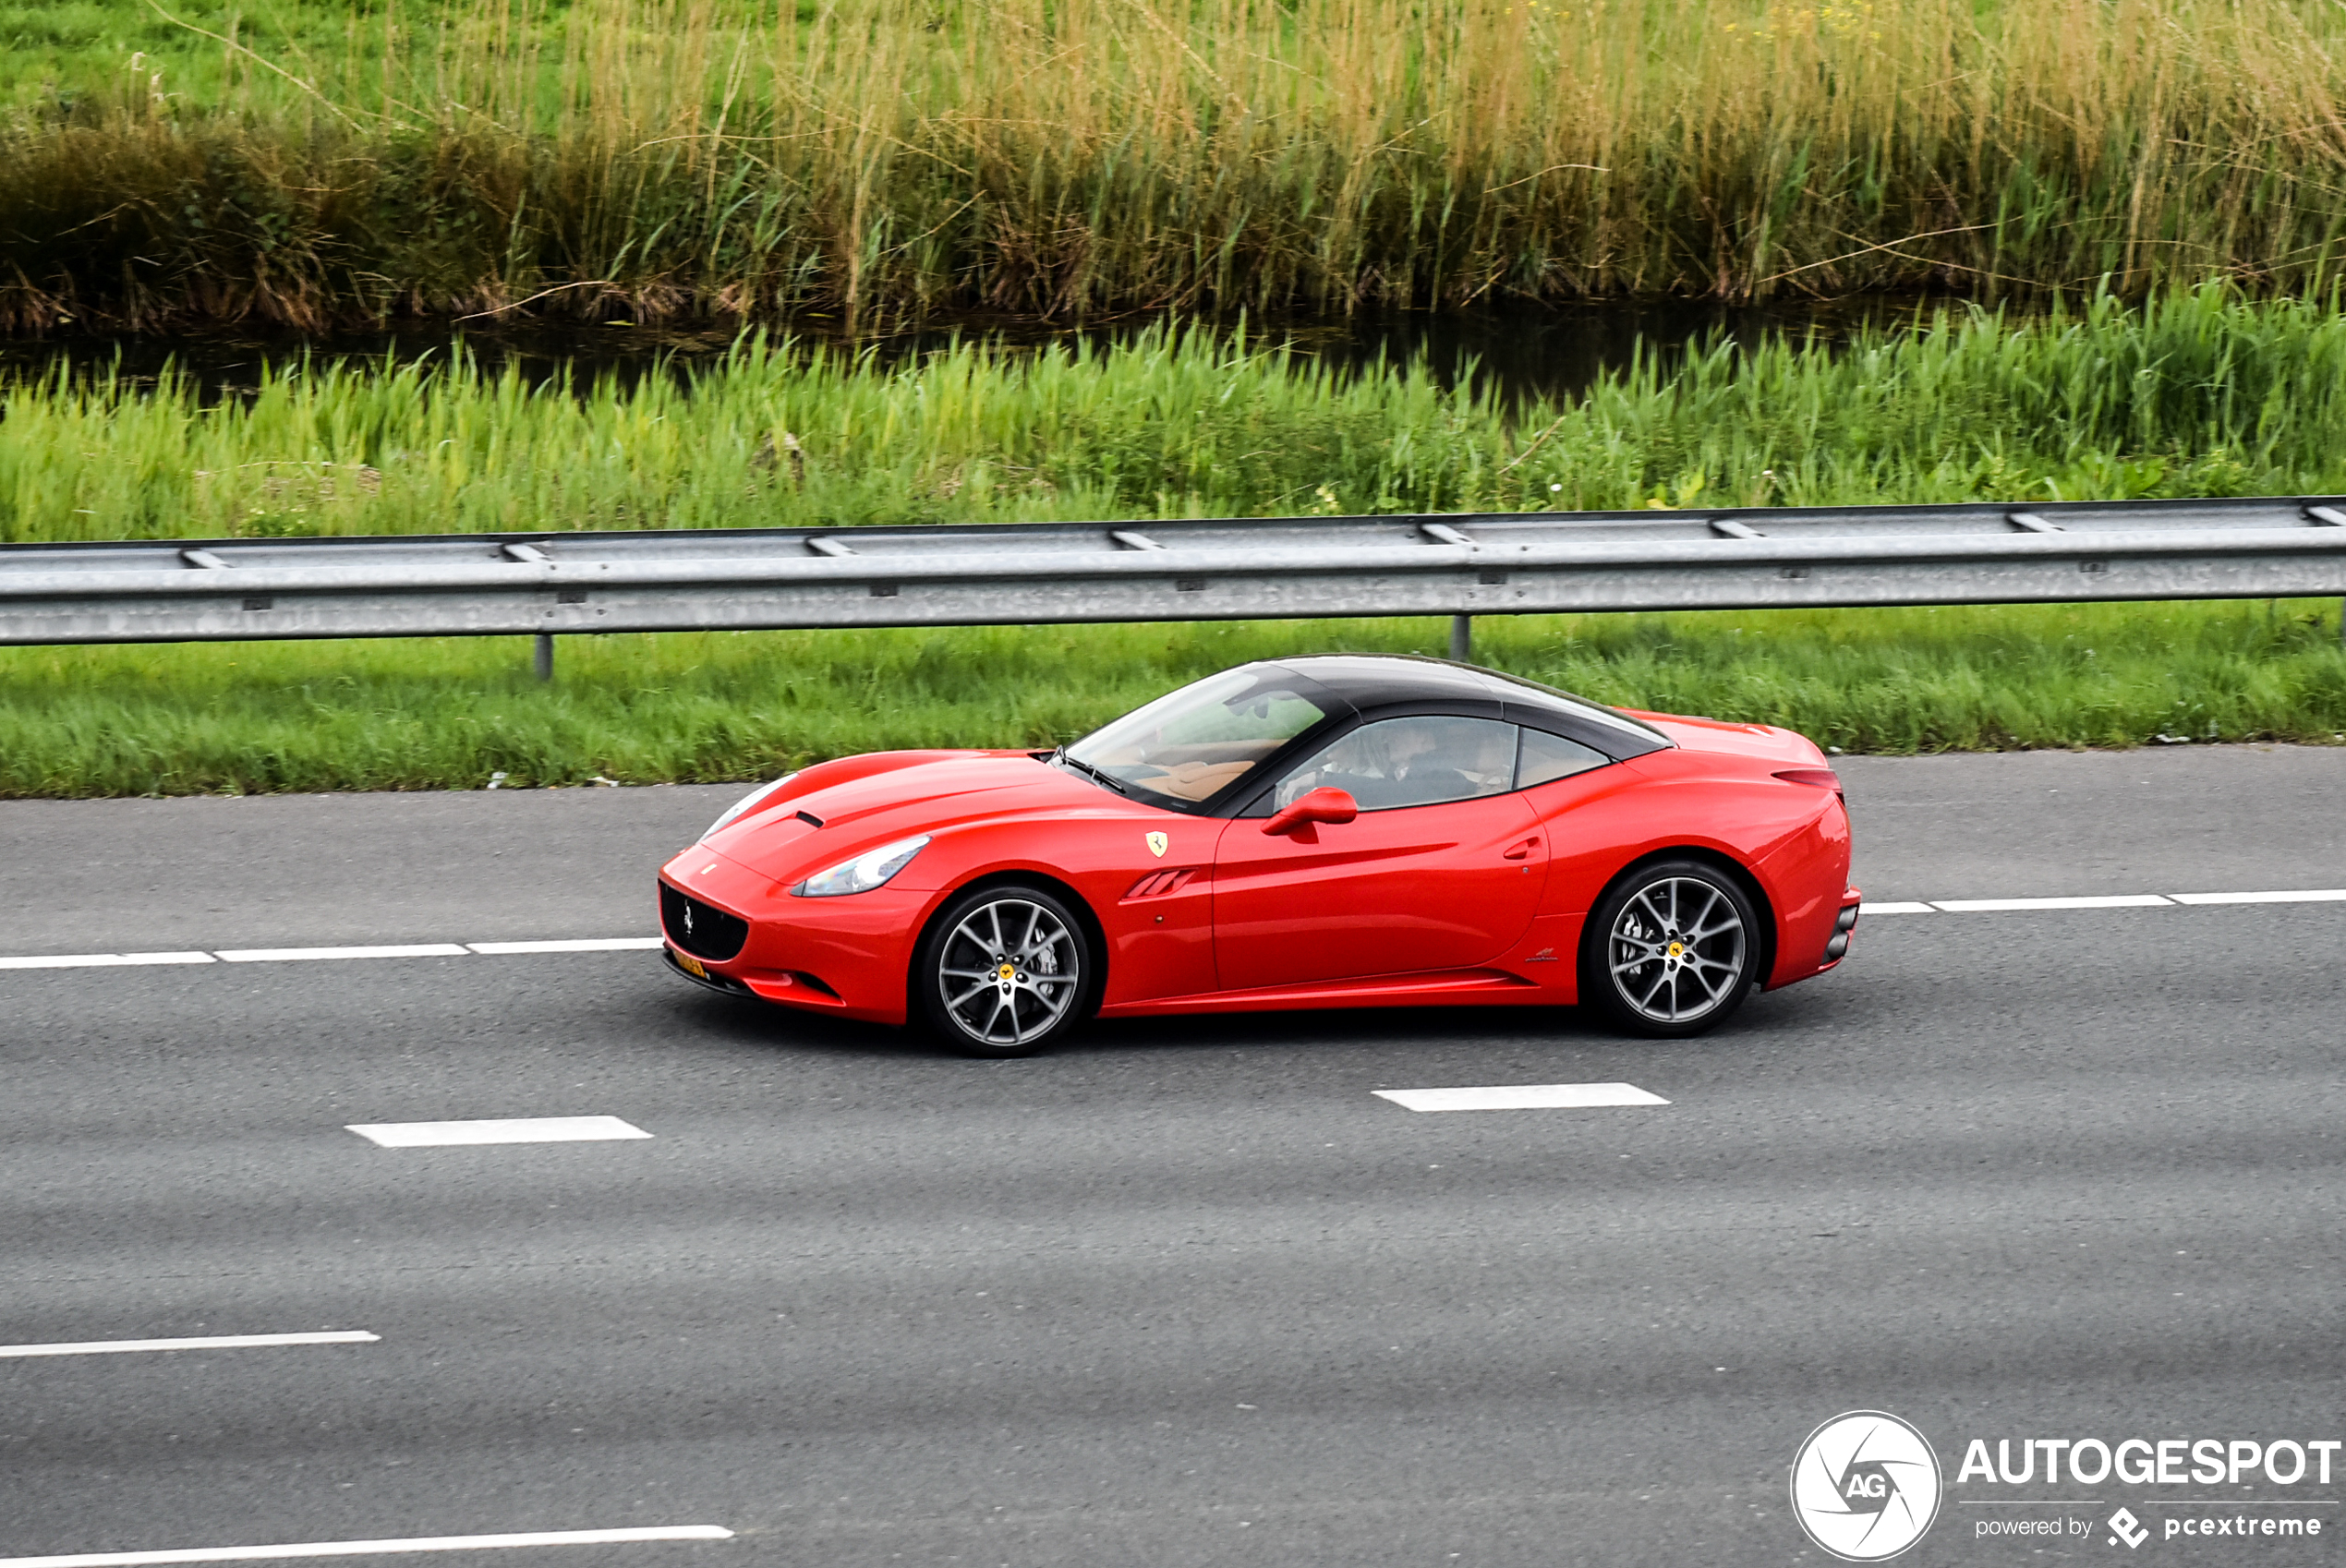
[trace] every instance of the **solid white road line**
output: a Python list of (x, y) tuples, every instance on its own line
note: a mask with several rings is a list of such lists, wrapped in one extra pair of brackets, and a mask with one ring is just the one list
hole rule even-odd
[(384, 1148), (396, 1148), (649, 1139), (654, 1136), (613, 1116), (514, 1118), (390, 1124), (351, 1124), (346, 1128)]
[(1575, 1108), (1664, 1105), (1670, 1102), (1627, 1083), (1602, 1083), (1449, 1088), (1407, 1091), (1374, 1091), (1373, 1094), (1414, 1112)]
[(655, 950), (663, 946), (663, 939), (658, 936), (592, 939), (478, 942), (465, 944), (473, 953), (487, 956), (600, 951)]
[(415, 944), (409, 945), (234, 950), (218, 950), (217, 958), (230, 963), (455, 956), (469, 956), (466, 947), (456, 944)]
[(126, 1353), (379, 1343), (379, 1336), (365, 1330), (280, 1334), (220, 1336), (6, 1345), (0, 1345), (0, 1358), (94, 1355)]
[(120, 954), (101, 954), (0, 958), (0, 969), (36, 969), (188, 964), (207, 964), (216, 961), (212, 955), (204, 951)]
[[(659, 936), (533, 940), (142, 953), (0, 957), (0, 971), (139, 966), (436, 957), (505, 956), (612, 951), (652, 951), (664, 946)], [(2346, 902), (2346, 888), (2194, 893), (1867, 902), (1860, 907), (1864, 915), (1905, 915), (1941, 912), (2013, 912), (2192, 906)]]
[(732, 1539), (734, 1533), (716, 1525), (544, 1532), (284, 1544), (280, 1545), (0, 1558), (0, 1568), (138, 1568), (141, 1565), (221, 1562), (388, 1553), (446, 1551), (508, 1548)]
[(2176, 903), (2186, 905), (2219, 905), (2346, 901), (2346, 889), (2309, 889), (2304, 890), (2252, 892), (2179, 894), (2171, 896)]
[(1945, 912), (2008, 912), (2012, 911), (2170, 907), (2171, 900), (2159, 894), (2078, 897), (1953, 900), (1931, 900), (1935, 908)]
[(0, 958), (0, 970), (32, 970), (173, 964), (208, 964), (219, 961), (242, 963), (422, 957), (500, 956), (552, 953), (656, 950), (664, 944), (659, 936), (350, 947), (112, 954), (45, 955)]

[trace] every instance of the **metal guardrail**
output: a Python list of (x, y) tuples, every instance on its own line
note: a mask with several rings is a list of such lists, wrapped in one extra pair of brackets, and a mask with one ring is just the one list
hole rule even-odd
[(0, 645), (537, 633), (541, 674), (549, 673), (552, 635), (616, 632), (1450, 615), (1460, 657), (1471, 616), (1538, 612), (2328, 596), (2346, 594), (2346, 496), (2127, 502), (1574, 513), (1487, 513), (1175, 522), (139, 542), (0, 546)]

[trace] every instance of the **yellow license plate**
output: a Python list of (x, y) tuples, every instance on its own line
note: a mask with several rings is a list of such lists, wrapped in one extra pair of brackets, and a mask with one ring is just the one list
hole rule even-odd
[(695, 977), (705, 980), (709, 978), (708, 971), (700, 961), (690, 956), (677, 951), (675, 957), (680, 967), (688, 973)]

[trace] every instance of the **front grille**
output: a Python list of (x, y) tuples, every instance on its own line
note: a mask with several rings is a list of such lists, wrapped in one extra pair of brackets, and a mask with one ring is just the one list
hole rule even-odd
[(721, 962), (736, 957), (745, 945), (749, 929), (747, 922), (695, 899), (663, 882), (659, 885), (662, 925), (671, 943), (699, 959)]

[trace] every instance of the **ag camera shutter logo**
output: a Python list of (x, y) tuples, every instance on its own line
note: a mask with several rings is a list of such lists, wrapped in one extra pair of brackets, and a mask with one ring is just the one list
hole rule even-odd
[(1897, 1417), (1876, 1411), (1854, 1411), (1833, 1417), (1812, 1432), (1799, 1449), (1791, 1471), (1792, 1513), (1812, 1542), (1834, 1558), (1868, 1563), (1894, 1557), (1921, 1538), (1934, 1519), (1941, 1499), (1941, 1478), (1936, 1453), (1918, 1430)]

